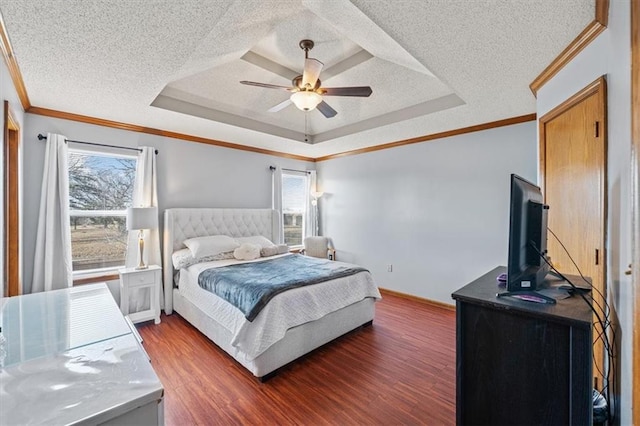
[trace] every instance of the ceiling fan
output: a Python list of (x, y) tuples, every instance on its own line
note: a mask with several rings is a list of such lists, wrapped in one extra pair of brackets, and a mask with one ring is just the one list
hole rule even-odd
[(281, 110), (293, 102), (300, 110), (309, 111), (317, 108), (327, 119), (335, 116), (337, 112), (323, 100), (323, 96), (340, 96), (367, 97), (371, 95), (373, 90), (368, 86), (343, 87), (329, 88), (321, 87), (321, 82), (319, 76), (324, 64), (316, 59), (308, 57), (308, 53), (314, 46), (314, 41), (305, 39), (299, 42), (299, 46), (305, 53), (305, 62), (303, 74), (295, 77), (292, 81), (292, 87), (283, 86), (249, 81), (240, 81), (241, 84), (289, 91), (292, 92), (290, 98), (268, 110), (271, 112), (276, 112)]

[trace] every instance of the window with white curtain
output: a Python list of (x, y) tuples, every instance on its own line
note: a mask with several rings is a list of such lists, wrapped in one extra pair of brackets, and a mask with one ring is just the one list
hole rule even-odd
[(137, 160), (136, 156), (120, 155), (82, 150), (69, 149), (69, 197), (73, 272), (82, 273), (113, 269), (124, 266), (127, 245), (126, 208), (131, 207)]
[(304, 172), (299, 172), (283, 171), (282, 176), (282, 204), (284, 231), (284, 241), (289, 247), (302, 246), (307, 225), (307, 209), (309, 196), (308, 191), (308, 174)]

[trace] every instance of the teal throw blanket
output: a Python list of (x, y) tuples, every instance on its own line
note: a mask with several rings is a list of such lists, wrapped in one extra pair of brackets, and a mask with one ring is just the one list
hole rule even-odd
[(274, 296), (287, 290), (318, 283), (355, 274), (367, 270), (361, 267), (328, 260), (315, 258), (296, 254), (258, 262), (254, 262), (209, 269), (202, 271), (198, 278), (198, 283), (202, 288), (211, 292), (237, 307), (249, 321), (253, 321), (259, 313)]

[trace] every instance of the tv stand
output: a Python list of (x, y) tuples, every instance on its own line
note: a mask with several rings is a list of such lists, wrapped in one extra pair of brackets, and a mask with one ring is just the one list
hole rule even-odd
[(592, 314), (588, 305), (580, 298), (574, 297), (558, 300), (556, 304), (524, 303), (509, 297), (496, 297), (497, 287), (495, 277), (506, 271), (506, 267), (498, 267), (452, 294), (456, 302), (456, 424), (461, 425), (554, 424), (591, 425), (593, 416), (592, 399)]
[(529, 302), (551, 304), (556, 304), (556, 300), (554, 298), (547, 296), (535, 291), (526, 291), (508, 291), (496, 294), (496, 298), (507, 297), (514, 297), (521, 300)]

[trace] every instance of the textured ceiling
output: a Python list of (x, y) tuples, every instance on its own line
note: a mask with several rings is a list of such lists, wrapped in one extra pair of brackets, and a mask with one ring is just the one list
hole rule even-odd
[[(312, 157), (317, 157), (535, 112), (535, 100), (527, 85), (594, 19), (594, 0), (491, 0), (410, 0), (396, 1), (346, 0), (138, 1), (46, 0), (34, 1), (0, 0), (1, 11), (32, 105), (52, 109)], [(304, 53), (297, 44), (306, 37), (317, 43), (309, 55), (325, 63), (320, 76), (323, 87), (372, 86), (371, 98), (324, 97), (339, 114), (329, 120), (316, 111), (305, 113), (290, 105), (275, 113), (267, 110), (288, 98), (288, 92), (239, 84), (240, 79), (289, 86), (291, 78), (303, 70)]]

